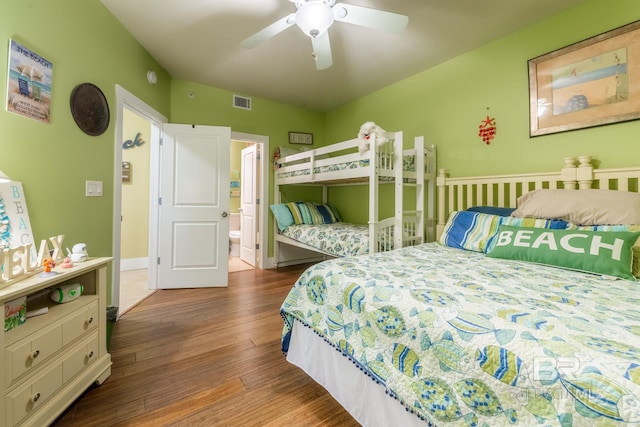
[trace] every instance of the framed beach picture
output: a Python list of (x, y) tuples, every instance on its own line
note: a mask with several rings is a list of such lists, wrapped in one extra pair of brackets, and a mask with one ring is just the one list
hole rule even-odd
[(632, 120), (640, 118), (640, 20), (627, 25), (532, 59), (528, 61), (530, 102), (530, 133), (531, 137)]
[(50, 123), (51, 89), (53, 64), (32, 50), (10, 38), (9, 43), (8, 74), (7, 79), (7, 111), (22, 115), (44, 123)]

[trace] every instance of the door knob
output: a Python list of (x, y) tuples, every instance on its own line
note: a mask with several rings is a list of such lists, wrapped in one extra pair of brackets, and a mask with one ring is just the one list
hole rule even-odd
[(224, 219), (225, 218), (228, 216), (228, 212), (224, 211), (223, 211), (221, 215)]

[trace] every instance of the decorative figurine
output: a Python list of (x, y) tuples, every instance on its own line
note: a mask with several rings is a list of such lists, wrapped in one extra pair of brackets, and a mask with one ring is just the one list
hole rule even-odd
[(43, 265), (45, 269), (45, 273), (50, 273), (55, 266), (56, 265), (54, 259), (49, 257), (50, 258), (45, 258), (43, 261)]
[(72, 263), (70, 258), (69, 257), (65, 257), (60, 265), (61, 268), (71, 268), (73, 267), (73, 263)]
[(56, 265), (54, 259), (50, 257), (43, 259), (43, 261), (44, 271), (39, 274), (39, 277), (44, 277), (51, 276), (60, 274), (52, 270), (55, 266)]
[(67, 251), (71, 261), (74, 262), (85, 262), (88, 258), (88, 254), (86, 244), (82, 243), (79, 243), (74, 245), (71, 252), (67, 247)]

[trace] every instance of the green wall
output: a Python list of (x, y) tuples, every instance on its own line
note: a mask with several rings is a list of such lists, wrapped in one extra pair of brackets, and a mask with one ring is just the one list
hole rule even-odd
[[(3, 1), (0, 17), (0, 67), (3, 76), (0, 115), (0, 168), (14, 180), (22, 181), (36, 242), (58, 234), (65, 234), (65, 247), (78, 242), (86, 242), (90, 256), (109, 256), (112, 252), (114, 141), (114, 120), (115, 84), (122, 85), (159, 111), (169, 114), (169, 77), (153, 59), (123, 28), (102, 5), (99, 0), (31, 0), (27, 1)], [(53, 63), (51, 117), (49, 125), (6, 111), (6, 76), (8, 52), (8, 41), (11, 37)], [(96, 137), (88, 136), (76, 126), (69, 109), (69, 96), (74, 87), (83, 82), (95, 83), (105, 94), (112, 112), (112, 120), (106, 132)], [(85, 180), (103, 181), (103, 197), (85, 197)], [(158, 73), (159, 83), (155, 88), (146, 83), (146, 71), (153, 68)]]
[[(387, 130), (404, 130), (405, 143), (416, 135), (424, 135), (426, 143), (436, 144), (438, 151), (438, 167), (446, 169), (451, 176), (467, 176), (560, 170), (564, 156), (592, 155), (602, 168), (637, 166), (640, 155), (640, 120), (532, 138), (529, 137), (529, 91), (527, 60), (640, 19), (640, 3), (636, 0), (590, 0), (581, 5), (392, 85), (333, 111), (327, 114), (327, 140), (338, 141), (351, 138), (361, 123), (371, 119)], [(367, 215), (357, 208), (367, 202), (366, 190), (335, 189), (333, 199), (347, 218), (362, 221)], [(478, 125), (488, 115), (496, 119), (497, 135), (490, 145), (484, 144), (478, 136)]]
[[(235, 131), (270, 136), (270, 150), (279, 145), (286, 145), (288, 131), (313, 132), (315, 147), (353, 138), (362, 122), (372, 120), (389, 130), (404, 130), (407, 142), (417, 135), (425, 135), (427, 142), (438, 145), (438, 164), (456, 176), (495, 173), (507, 173), (558, 169), (564, 156), (592, 154), (604, 168), (636, 165), (640, 149), (636, 140), (640, 129), (640, 121), (631, 122), (529, 139), (527, 60), (640, 18), (640, 4), (635, 0), (615, 0), (615, 7), (606, 0), (589, 0), (579, 6), (385, 88), (326, 114), (254, 97), (252, 111), (231, 108), (233, 92), (178, 79), (172, 79), (104, 7), (99, 0), (32, 0), (3, 2), (0, 26), (0, 69), (7, 70), (8, 39), (14, 38), (53, 63), (51, 123), (45, 124), (0, 109), (0, 170), (23, 183), (36, 242), (56, 234), (65, 234), (65, 246), (80, 241), (86, 242), (92, 256), (109, 256), (112, 250), (115, 85), (119, 84), (175, 123), (229, 126)], [(87, 136), (75, 125), (69, 110), (69, 95), (76, 84), (92, 82), (104, 91), (112, 111), (112, 122), (105, 133), (96, 137)], [(331, 194), (345, 219), (358, 220), (363, 216), (361, 206), (366, 206), (366, 191), (338, 189)], [(483, 144), (477, 134), (479, 123), (487, 114), (497, 119), (497, 135), (490, 145)], [(104, 187), (102, 197), (88, 198), (84, 196), (85, 180), (101, 180)], [(158, 73), (158, 84), (153, 86), (146, 82), (147, 69)], [(269, 220), (269, 236), (273, 237), (272, 224)], [(7, 105), (4, 91), (0, 98)]]

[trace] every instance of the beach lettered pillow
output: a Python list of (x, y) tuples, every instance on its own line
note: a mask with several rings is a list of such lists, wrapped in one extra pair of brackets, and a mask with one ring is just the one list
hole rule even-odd
[[(596, 231), (632, 231), (630, 232), (640, 231), (640, 225), (604, 225), (582, 226), (578, 226), (574, 224), (569, 224), (568, 229), (572, 229)], [(640, 238), (633, 247), (633, 254), (632, 273), (636, 278), (640, 278)]]
[(634, 280), (632, 273), (632, 248), (639, 236), (640, 232), (607, 232), (572, 230), (563, 230), (545, 229), (500, 225), (491, 251), (486, 255), (497, 258), (526, 261), (565, 268)]

